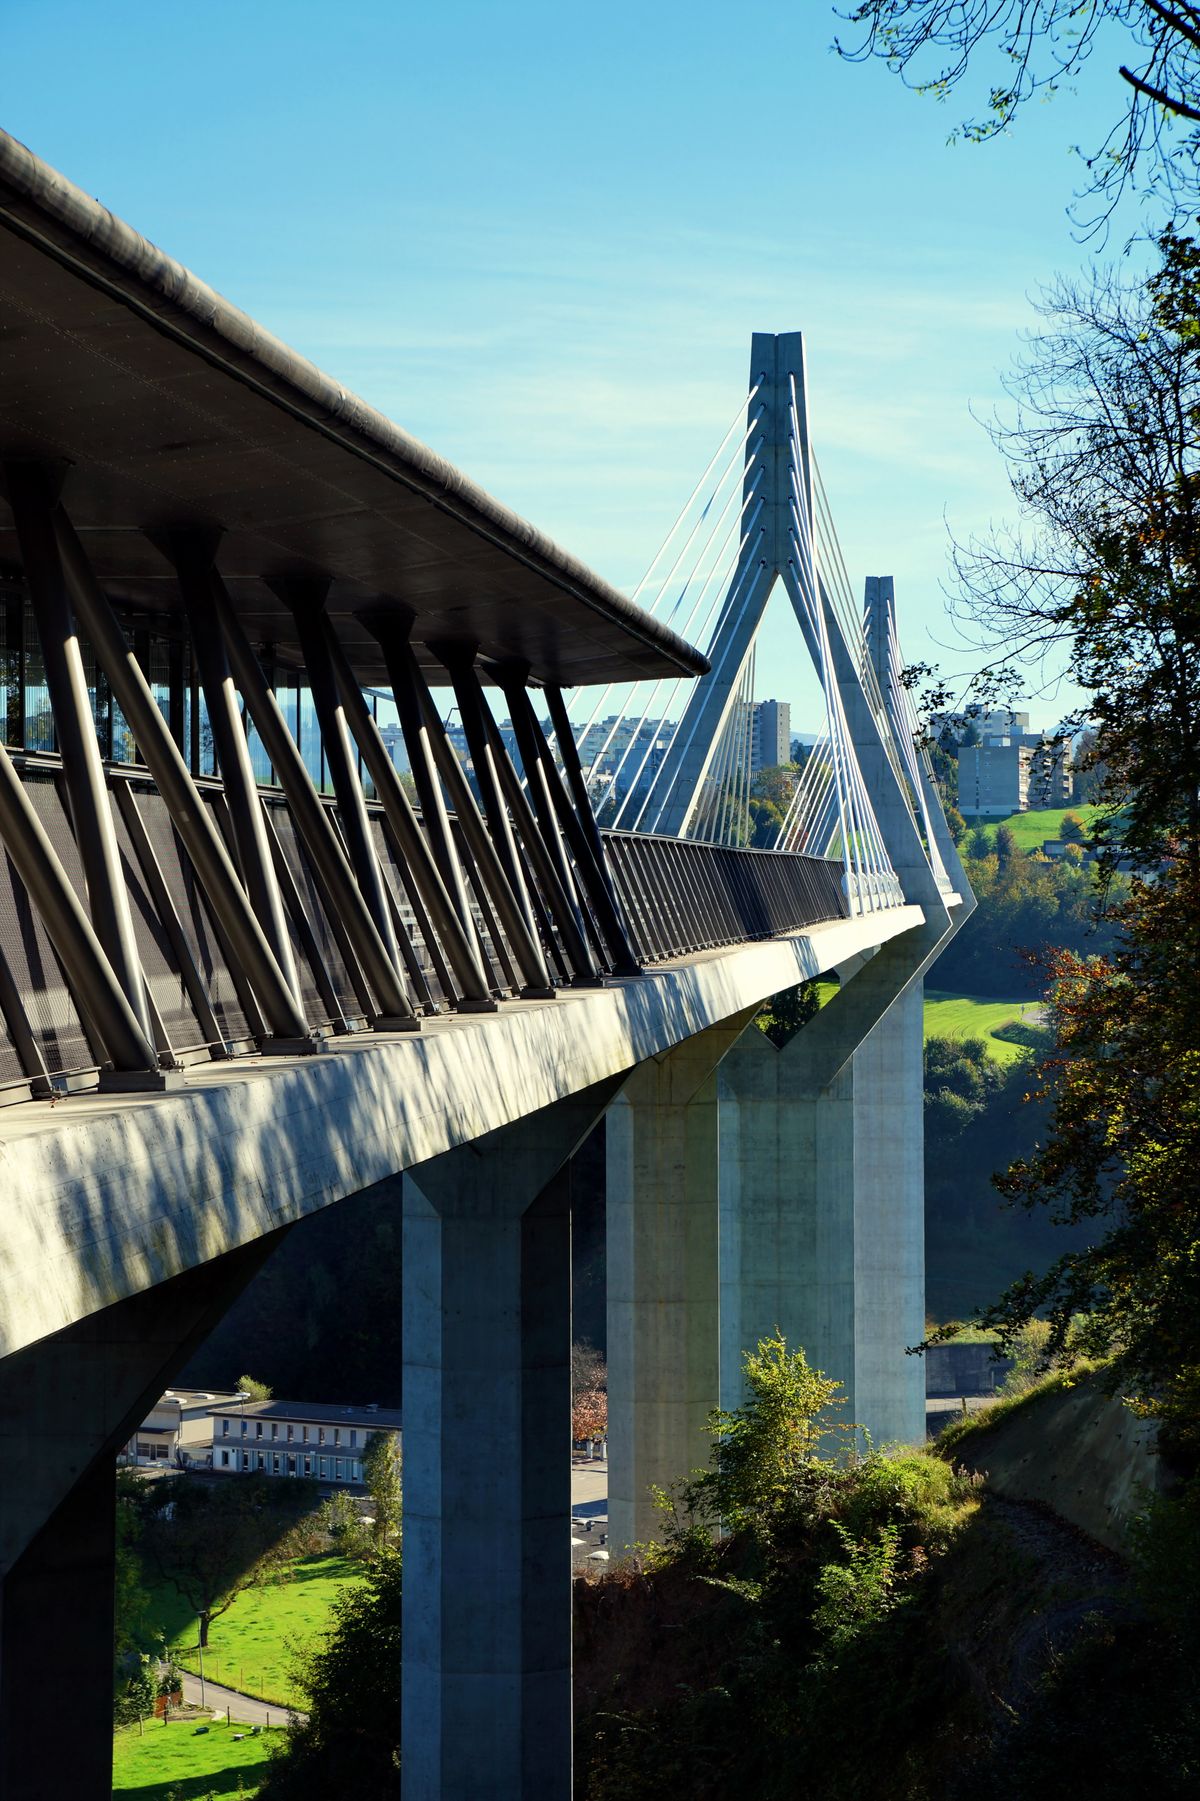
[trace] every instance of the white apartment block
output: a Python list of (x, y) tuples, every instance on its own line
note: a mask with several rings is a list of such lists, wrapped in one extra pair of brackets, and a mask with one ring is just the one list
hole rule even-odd
[(176, 1388), (167, 1390), (123, 1449), (119, 1461), (141, 1467), (207, 1466), (211, 1458), (212, 1430), (210, 1410), (214, 1405), (232, 1406), (246, 1398), (238, 1391), (217, 1391)]
[(212, 1469), (220, 1473), (256, 1473), (270, 1476), (305, 1478), (332, 1485), (362, 1485), (362, 1456), (373, 1433), (401, 1430), (401, 1412), (371, 1405), (356, 1407), (275, 1400), (239, 1402), (234, 1399), (211, 1408)]

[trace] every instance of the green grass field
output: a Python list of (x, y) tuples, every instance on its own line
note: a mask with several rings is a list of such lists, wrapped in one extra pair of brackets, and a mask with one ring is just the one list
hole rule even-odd
[(1002, 1063), (1011, 1063), (1027, 1053), (1029, 1047), (1020, 1041), (1027, 1036), (1034, 1040), (1037, 1029), (1036, 1019), (1025, 1024), (1025, 1017), (1038, 1003), (1030, 1001), (999, 1001), (983, 1000), (926, 989), (924, 1012), (924, 1038), (943, 1037), (961, 1040), (979, 1038), (983, 1040), (991, 1057)]
[(1079, 804), (1066, 807), (1030, 811), (1016, 814), (1002, 822), (979, 822), (989, 838), (993, 840), (998, 823), (1005, 823), (1011, 831), (1018, 848), (1024, 851), (1040, 849), (1044, 840), (1058, 838), (1062, 818), (1067, 811), (1076, 814), (1089, 834), (1101, 809), (1095, 805)]
[[(213, 1624), (204, 1660), (205, 1675), (213, 1680), (280, 1706), (300, 1705), (302, 1698), (294, 1691), (291, 1673), (296, 1651), (319, 1639), (328, 1625), (332, 1603), (346, 1584), (362, 1581), (359, 1565), (330, 1554), (295, 1561), (260, 1586), (244, 1591)], [(182, 1668), (198, 1672), (197, 1644), (198, 1623), (170, 1589), (153, 1591), (153, 1622), (164, 1633)]]
[[(237, 1796), (249, 1801), (258, 1791), (258, 1777), (284, 1733), (273, 1728), (253, 1738), (248, 1728), (213, 1720), (207, 1732), (198, 1732), (195, 1721), (147, 1722), (141, 1737), (137, 1726), (119, 1729), (114, 1735), (113, 1801), (205, 1801)], [(245, 1734), (237, 1743), (234, 1734)]]

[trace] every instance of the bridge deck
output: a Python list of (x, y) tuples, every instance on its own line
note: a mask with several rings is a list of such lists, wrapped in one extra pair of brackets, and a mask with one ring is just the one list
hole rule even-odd
[(781, 990), (924, 924), (921, 909), (908, 906), (869, 918), (827, 922), (787, 937), (709, 952), (595, 989), (564, 991), (551, 1000), (514, 1002), (492, 1016), (460, 1015), (431, 1019), (420, 1036), (355, 1035), (315, 1058), (247, 1058), (188, 1070), (178, 1091), (157, 1095), (72, 1094), (53, 1106), (31, 1101), (0, 1112), (0, 1280), (5, 1290), (0, 1356), (383, 1179), (620, 1073)]

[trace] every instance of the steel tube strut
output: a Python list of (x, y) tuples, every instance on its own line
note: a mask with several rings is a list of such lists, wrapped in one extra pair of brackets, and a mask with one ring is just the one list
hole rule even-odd
[[(38, 630), (46, 678), (70, 804), (70, 811), (86, 884), (88, 902), (96, 934), (146, 1041), (152, 1037), (140, 962), (84, 668), (55, 529), (59, 485), (55, 474), (35, 466), (10, 464), (5, 472), (21, 554)], [(158, 1059), (152, 1053), (149, 1067), (156, 1067)]]
[(214, 543), (180, 538), (166, 545), (177, 572), (195, 660), (206, 704), (243, 881), (253, 908), (292, 994), (299, 997), (300, 987), (265, 828), (263, 810), (235, 686), (214, 611), (212, 580)]
[[(630, 946), (627, 931), (612, 890), (601, 844), (559, 690), (548, 691), (553, 723), (563, 751), (564, 767), (573, 760), (578, 777), (573, 806), (532, 705), (526, 684), (528, 669), (518, 672), (511, 666), (499, 673), (525, 758), (525, 745), (541, 766), (546, 793), (562, 829), (602, 937), (607, 943), (615, 974), (638, 975), (641, 968)], [(532, 791), (532, 772), (527, 770)]]
[(483, 715), (484, 701), (475, 669), (476, 646), (447, 643), (430, 644), (429, 649), (443, 664), (450, 675), (488, 828), (513, 893), (521, 904), (531, 935), (536, 939), (537, 927), (520, 855), (514, 837), (512, 824), (502, 794), (491, 742)]
[(0, 745), (0, 837), (47, 930), (81, 1004), (100, 1035), (103, 1046), (119, 1073), (157, 1072), (158, 1059), (151, 1042), (132, 1007), (26, 793), (7, 751)]
[(368, 820), (365, 801), (335, 676), (327, 657), (324, 611), (329, 582), (325, 578), (317, 582), (279, 580), (268, 583), (293, 613), (321, 734), (325, 760), (334, 788), (342, 837), (361, 893), (393, 966), (399, 966), (401, 953)]
[(213, 599), (235, 680), (273, 765), (295, 821), (322, 882), (364, 968), (379, 1005), (379, 1016), (372, 1022), (377, 1029), (419, 1029), (419, 1022), (394, 964), (372, 918), (273, 693), (263, 675), (245, 632), (235, 615), (217, 571), (213, 572)]
[[(492, 713), (480, 688), (480, 708), (504, 795), (522, 843), (528, 854), (552, 917), (559, 929), (569, 962), (574, 968), (577, 980), (585, 983), (599, 980), (599, 974), (586, 939), (571, 887), (564, 884), (558, 862), (545, 841)], [(561, 859), (562, 848), (555, 838), (555, 847)], [(478, 683), (478, 676), (473, 674), (471, 679)]]
[[(423, 675), (414, 658), (400, 665), (401, 689), (410, 687), (418, 702), (418, 716), (422, 729), (418, 742), (430, 751), (434, 766), (433, 786), (439, 816), (446, 818), (438, 776), (448, 796), (469, 854), (473, 857), (511, 945), (529, 997), (550, 995), (553, 990), (544, 957), (477, 809), (471, 789), (445, 733)], [(395, 643), (388, 628), (392, 622), (371, 613), (360, 616), (364, 625), (378, 638), (394, 681), (388, 643)], [(448, 833), (451, 862), (462, 883), (462, 871), (452, 835)], [(470, 931), (475, 924), (463, 891)], [(406, 635), (400, 642), (412, 654)], [(397, 709), (401, 707), (400, 694), (395, 694)]]
[(56, 523), (63, 561), (75, 608), (208, 899), (258, 997), (271, 1032), (282, 1039), (310, 1041), (311, 1036), (298, 1001), (266, 937), (227, 852), (192, 779), (187, 765), (158, 707), (141, 668), (133, 654), (66, 515), (60, 507)]
[(441, 726), (427, 688), (423, 692), (423, 709), (431, 730), (434, 753), (463, 838), (478, 867), (480, 878), (491, 897), (526, 984), (521, 993), (528, 999), (551, 996), (555, 992), (543, 952), (508, 881), (463, 770)]
[(425, 716), (422, 703), (422, 680), (409, 637), (413, 618), (393, 615), (373, 614), (360, 617), (382, 648), (406, 746), (424, 824), (434, 858), (466, 929), (472, 920), (463, 874), (450, 829), (430, 738), (432, 729)]
[(492, 1010), (495, 1005), (472, 928), (465, 925), (444, 883), (395, 766), (329, 621), (323, 622), (324, 647), (353, 736), (364, 759), (410, 875), (447, 958), (468, 1009)]

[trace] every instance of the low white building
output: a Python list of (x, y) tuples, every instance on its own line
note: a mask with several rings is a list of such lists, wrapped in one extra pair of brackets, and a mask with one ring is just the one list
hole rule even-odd
[(140, 1467), (168, 1467), (207, 1466), (211, 1458), (212, 1446), (211, 1408), (215, 1405), (234, 1405), (246, 1399), (240, 1391), (218, 1391), (175, 1388), (166, 1391), (122, 1450), (120, 1461)]
[(401, 1412), (372, 1405), (354, 1407), (275, 1400), (255, 1401), (230, 1399), (210, 1408), (212, 1424), (212, 1468), (218, 1472), (306, 1478), (325, 1484), (351, 1486), (363, 1483), (362, 1457), (373, 1433), (401, 1430)]

